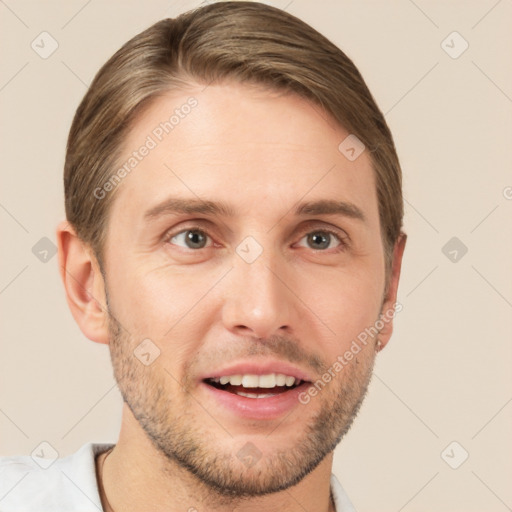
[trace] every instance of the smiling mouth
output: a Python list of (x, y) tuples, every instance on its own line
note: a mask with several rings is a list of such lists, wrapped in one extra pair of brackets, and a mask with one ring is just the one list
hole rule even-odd
[(270, 374), (268, 375), (238, 375), (204, 379), (205, 383), (217, 389), (244, 397), (249, 398), (268, 398), (286, 393), (307, 382), (293, 377), (280, 374)]

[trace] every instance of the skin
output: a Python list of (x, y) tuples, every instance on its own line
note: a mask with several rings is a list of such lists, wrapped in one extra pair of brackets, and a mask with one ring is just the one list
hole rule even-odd
[[(352, 163), (338, 151), (338, 145), (349, 133), (311, 103), (295, 95), (272, 92), (260, 87), (228, 83), (194, 88), (160, 97), (137, 119), (126, 141), (123, 162), (168, 115), (193, 95), (199, 105), (156, 146), (119, 185), (110, 213), (102, 274), (95, 257), (66, 221), (57, 230), (61, 271), (71, 312), (84, 334), (93, 341), (109, 344), (116, 379), (125, 400), (119, 442), (106, 460), (100, 476), (110, 507), (101, 493), (106, 511), (164, 510), (259, 511), (330, 511), (329, 482), (334, 448), (350, 426), (368, 386), (377, 349), (376, 336), (306, 405), (298, 403), (288, 415), (269, 421), (245, 419), (213, 402), (200, 383), (200, 377), (222, 364), (271, 358), (291, 363), (308, 373), (314, 382), (350, 347), (352, 341), (395, 303), (405, 236), (396, 243), (387, 296), (384, 257), (373, 169), (366, 151)], [(170, 213), (144, 220), (144, 213), (170, 197), (226, 202), (236, 215)], [(295, 215), (294, 210), (299, 201), (340, 200), (358, 207), (365, 220), (338, 214)], [(149, 366), (142, 365), (132, 352), (147, 337), (160, 349), (160, 356)], [(250, 264), (236, 254), (237, 245), (251, 235), (264, 251)], [(235, 455), (249, 441), (262, 453), (257, 463), (248, 469)], [(188, 247), (184, 235), (187, 229), (202, 229), (207, 235), (204, 248)], [(383, 348), (391, 337), (392, 323), (388, 321), (377, 337)], [(338, 236), (326, 235), (325, 229), (333, 229)]]

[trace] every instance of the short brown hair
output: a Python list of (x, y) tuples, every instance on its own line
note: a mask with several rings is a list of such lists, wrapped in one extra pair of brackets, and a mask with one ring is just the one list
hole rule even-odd
[(260, 84), (277, 91), (293, 92), (311, 101), (328, 113), (349, 132), (361, 140), (369, 152), (375, 173), (382, 236), (386, 258), (386, 270), (389, 270), (394, 246), (401, 232), (403, 213), (401, 171), (392, 136), (383, 116), (355, 65), (340, 49), (307, 24), (285, 11), (257, 2), (228, 1), (204, 6), (170, 19), (161, 20), (127, 42), (102, 66), (78, 108), (69, 133), (64, 174), (66, 216), (80, 238), (92, 248), (101, 265), (109, 211), (115, 192), (100, 200), (92, 193), (112, 176), (126, 137), (135, 119), (152, 100), (169, 91), (183, 89), (195, 83), (220, 83), (224, 80), (234, 80), (241, 83)]

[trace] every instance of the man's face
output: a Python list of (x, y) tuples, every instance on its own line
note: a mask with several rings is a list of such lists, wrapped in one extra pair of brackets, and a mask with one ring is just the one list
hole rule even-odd
[[(367, 152), (350, 162), (337, 148), (349, 134), (311, 104), (295, 95), (282, 95), (234, 83), (159, 97), (135, 124), (124, 146), (121, 165), (150, 138), (157, 143), (120, 184), (110, 214), (104, 263), (110, 322), (110, 346), (116, 379), (133, 416), (129, 419), (148, 436), (164, 459), (186, 468), (211, 488), (225, 495), (260, 495), (295, 485), (330, 453), (350, 425), (367, 389), (375, 355), (375, 340), (362, 348), (340, 371), (332, 372), (333, 365), (349, 348), (358, 335), (377, 320), (382, 307), (385, 284), (384, 259), (374, 178)], [(156, 129), (193, 95), (198, 103), (164, 136)], [(306, 404), (298, 398), (330, 368), (333, 376)], [(268, 375), (262, 378), (242, 377), (242, 384), (258, 388), (244, 388), (236, 376), (227, 384), (213, 383), (207, 379), (240, 375)], [(307, 381), (298, 387), (281, 385), (283, 377), (271, 378), (269, 374), (281, 374)]]

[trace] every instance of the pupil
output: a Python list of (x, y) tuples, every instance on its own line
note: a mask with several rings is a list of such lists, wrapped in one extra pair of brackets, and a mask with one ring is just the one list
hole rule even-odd
[(318, 233), (316, 234), (309, 235), (309, 240), (312, 245), (316, 245), (317, 247), (315, 248), (327, 248), (329, 245), (329, 240), (327, 235), (321, 234), (319, 235)]
[(189, 246), (189, 247), (196, 248), (201, 248), (204, 246), (205, 238), (203, 234), (199, 232), (195, 231), (189, 231), (187, 235), (187, 242)]

